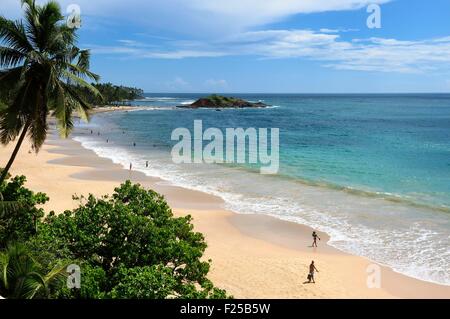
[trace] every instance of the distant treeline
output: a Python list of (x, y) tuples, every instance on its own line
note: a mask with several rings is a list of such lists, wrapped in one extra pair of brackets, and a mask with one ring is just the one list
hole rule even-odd
[[(110, 105), (126, 105), (128, 100), (129, 101), (136, 99), (143, 98), (144, 91), (141, 89), (130, 87), (114, 85), (111, 83), (91, 83), (101, 94), (102, 98), (94, 95), (89, 91), (87, 89), (76, 86), (75, 89), (79, 91), (84, 98), (84, 100), (90, 104), (95, 106)], [(0, 84), (0, 110), (5, 107), (13, 97), (10, 91), (6, 90)]]
[(130, 87), (113, 85), (112, 83), (91, 83), (102, 95), (103, 99), (100, 98), (94, 95), (85, 89), (81, 89), (85, 97), (85, 100), (89, 103), (96, 106), (105, 105), (121, 105), (126, 104), (126, 102), (134, 99), (143, 98), (144, 92), (142, 89)]

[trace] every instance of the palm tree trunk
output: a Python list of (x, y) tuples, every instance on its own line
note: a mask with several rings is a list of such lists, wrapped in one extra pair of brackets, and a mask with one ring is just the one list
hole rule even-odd
[(27, 122), (24, 127), (22, 132), (17, 143), (11, 156), (7, 164), (3, 170), (0, 177), (0, 185), (3, 183), (15, 159), (24, 139), (29, 128), (30, 124)]

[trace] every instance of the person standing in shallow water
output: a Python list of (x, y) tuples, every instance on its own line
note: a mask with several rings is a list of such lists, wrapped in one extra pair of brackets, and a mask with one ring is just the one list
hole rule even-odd
[(314, 284), (315, 282), (314, 275), (315, 271), (319, 272), (317, 268), (315, 266), (314, 261), (312, 261), (309, 267), (308, 281), (310, 284), (311, 280)]
[(320, 241), (321, 240), (320, 238), (314, 230), (312, 234), (313, 240), (312, 248), (313, 247), (318, 247), (317, 242), (317, 237)]

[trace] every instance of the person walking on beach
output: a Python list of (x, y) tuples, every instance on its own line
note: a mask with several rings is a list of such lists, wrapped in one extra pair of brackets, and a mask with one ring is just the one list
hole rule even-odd
[(134, 147), (136, 147), (136, 143), (134, 141), (133, 146)]
[(313, 247), (318, 247), (317, 242), (317, 237), (320, 241), (321, 240), (320, 238), (314, 230), (312, 234), (313, 240), (312, 248)]
[(146, 160), (146, 168), (148, 168), (149, 164), (148, 160), (147, 162)]
[(132, 169), (132, 164), (131, 161), (129, 166), (130, 172)]
[(319, 272), (317, 268), (315, 266), (314, 261), (312, 261), (309, 267), (308, 281), (310, 284), (312, 280), (313, 283), (315, 283), (314, 276), (315, 271)]

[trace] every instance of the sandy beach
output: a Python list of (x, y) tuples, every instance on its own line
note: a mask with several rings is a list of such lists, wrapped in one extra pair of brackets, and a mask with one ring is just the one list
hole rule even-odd
[(90, 109), (90, 114), (92, 115), (101, 113), (110, 112), (118, 112), (134, 111), (139, 110), (146, 109), (146, 107), (144, 107), (117, 105), (119, 106), (99, 106), (93, 107), (91, 111)]
[[(223, 201), (219, 198), (211, 195), (174, 186), (165, 181), (126, 170), (107, 159), (101, 158), (91, 151), (85, 149), (77, 142), (70, 139), (62, 140), (52, 134), (38, 154), (29, 153), (30, 148), (28, 143), (24, 144), (11, 170), (12, 175), (26, 175), (28, 180), (26, 186), (33, 190), (47, 193), (51, 199), (45, 208), (59, 213), (77, 206), (77, 202), (72, 200), (72, 195), (86, 195), (90, 193), (98, 196), (111, 193), (116, 185), (127, 179), (137, 182), (164, 195), (176, 215), (193, 215), (195, 229), (205, 235), (208, 245), (205, 258), (212, 259), (212, 267), (209, 277), (219, 287), (225, 289), (236, 298), (450, 298), (450, 286), (443, 286), (418, 280), (399, 274), (384, 266), (380, 266), (381, 288), (367, 288), (367, 268), (374, 263), (361, 257), (344, 253), (326, 244), (329, 238), (326, 234), (319, 232), (321, 239), (318, 248), (310, 248), (312, 228), (279, 220), (268, 216), (240, 215), (224, 209)], [(310, 260), (314, 260), (319, 271), (316, 276), (316, 284), (305, 284)], [(0, 148), (0, 165), (5, 165), (14, 145)]]

